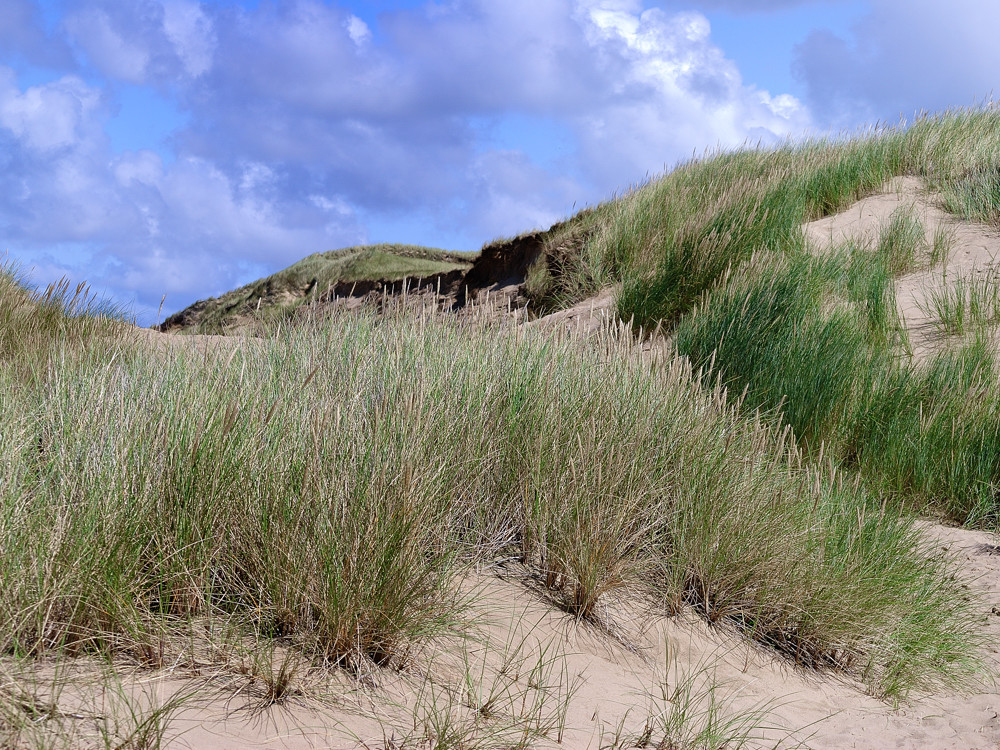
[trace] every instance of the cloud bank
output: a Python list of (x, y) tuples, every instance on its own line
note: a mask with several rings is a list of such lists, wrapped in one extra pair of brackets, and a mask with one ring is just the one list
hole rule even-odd
[(997, 5), (990, 0), (954, 0), (944, 3), (933, 0), (872, 0), (872, 9), (854, 24), (852, 33), (843, 38), (825, 30), (816, 30), (796, 48), (796, 69), (808, 89), (807, 102), (819, 121), (835, 128), (855, 128), (859, 123), (879, 120), (893, 124), (903, 118), (910, 121), (920, 111), (932, 112), (979, 104), (997, 92), (1000, 50), (996, 40)]
[[(191, 0), (80, 0), (69, 3), (55, 32), (45, 31), (37, 9), (25, 0), (5, 0), (19, 12), (4, 17), (0, 38), (21, 38), (20, 49), (0, 57), (0, 231), (14, 253), (28, 257), (45, 273), (81, 274), (120, 299), (134, 299), (143, 318), (165, 292), (171, 310), (317, 251), (373, 239), (440, 239), (473, 249), (487, 239), (559, 220), (576, 204), (597, 201), (706, 147), (800, 135), (814, 123), (806, 107), (792, 96), (747, 85), (733, 62), (712, 41), (710, 25), (698, 11), (670, 11), (639, 0), (462, 0), (382, 13), (373, 26), (345, 4), (305, 0), (244, 6)], [(185, 122), (164, 148), (120, 151), (106, 132), (128, 87), (145, 89), (185, 114)], [(379, 228), (408, 220), (420, 216), (427, 237), (386, 237)], [(21, 60), (56, 71), (43, 82), (23, 83)], [(41, 59), (45, 39), (57, 41), (52, 59)], [(813, 75), (810, 93), (829, 84)]]

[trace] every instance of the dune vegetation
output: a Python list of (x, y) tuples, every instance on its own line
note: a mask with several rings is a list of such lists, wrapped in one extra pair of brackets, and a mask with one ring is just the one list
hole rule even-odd
[[(1000, 461), (1000, 381), (988, 332), (996, 317), (995, 296), (971, 310), (961, 342), (922, 366), (911, 361), (893, 301), (892, 278), (939, 255), (900, 214), (875, 242), (814, 253), (803, 238), (802, 222), (836, 211), (900, 174), (919, 174), (962, 216), (1000, 226), (1000, 116), (991, 110), (954, 113), (855, 138), (721, 154), (695, 160), (563, 226), (559, 259), (532, 273), (533, 294), (563, 303), (610, 284), (619, 284), (618, 317), (595, 337), (562, 336), (427, 309), (318, 315), (213, 349), (159, 347), (64, 285), (39, 294), (28, 291), (9, 266), (0, 278), (0, 652), (18, 661), (82, 653), (162, 667), (194, 633), (221, 628), (263, 645), (279, 643), (326, 667), (351, 671), (401, 668), (422, 645), (463, 628), (470, 573), (513, 562), (562, 610), (610, 631), (609, 610), (641, 606), (667, 617), (686, 610), (774, 651), (802, 667), (846, 673), (876, 695), (898, 702), (915, 691), (967, 685), (980, 666), (975, 607), (949, 560), (936, 556), (915, 525), (913, 510), (943, 512), (960, 521), (996, 526)], [(654, 332), (671, 346), (639, 347)]]
[(201, 301), (169, 317), (162, 325), (163, 331), (211, 334), (222, 334), (236, 330), (250, 321), (264, 321), (272, 323), (291, 318), (302, 305), (321, 299), (339, 286), (347, 289), (372, 283), (385, 283), (403, 280), (429, 277), (468, 270), (476, 254), (443, 250), (420, 246), (382, 243), (374, 245), (357, 246), (312, 254), (284, 269), (215, 298)]
[[(892, 281), (904, 273), (939, 262), (947, 251), (946, 235), (927, 243), (913, 217), (901, 211), (871, 243), (849, 243), (818, 256), (804, 239), (802, 223), (839, 211), (902, 175), (916, 175), (958, 217), (1000, 228), (1000, 113), (991, 108), (924, 118), (904, 129), (885, 129), (850, 138), (794, 144), (775, 149), (726, 152), (691, 162), (579, 218), (573, 261), (556, 263), (559, 272), (536, 272), (535, 297), (571, 301), (609, 284), (622, 284), (616, 308), (619, 318), (672, 337), (679, 352), (731, 390), (746, 393), (745, 406), (770, 412), (775, 423), (790, 425), (801, 448), (860, 474), (872, 491), (963, 522), (994, 527), (1000, 518), (1000, 386), (991, 338), (997, 319), (995, 280), (960, 280), (931, 297), (943, 331), (962, 335), (928, 366), (911, 361), (907, 337), (898, 320)], [(560, 228), (562, 245), (574, 228)]]

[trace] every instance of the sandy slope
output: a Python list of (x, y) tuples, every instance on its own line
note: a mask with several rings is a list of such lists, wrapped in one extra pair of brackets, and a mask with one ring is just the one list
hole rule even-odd
[[(470, 577), (467, 585), (478, 592), (467, 639), (445, 639), (432, 652), (417, 655), (405, 672), (372, 672), (358, 681), (346, 675), (312, 672), (303, 662), (292, 681), (293, 695), (286, 703), (261, 710), (262, 683), (212, 658), (209, 651), (181, 650), (167, 669), (123, 678), (125, 689), (140, 702), (189, 690), (192, 695), (171, 719), (168, 747), (211, 748), (424, 748), (429, 725), (469, 729), (469, 739), (495, 738), (516, 738), (525, 726), (543, 726), (546, 736), (532, 738), (529, 747), (597, 748), (634, 746), (649, 718), (671, 706), (659, 699), (664, 681), (671, 691), (691, 677), (695, 684), (693, 713), (697, 724), (710, 680), (716, 682), (724, 714), (765, 707), (752, 746), (835, 748), (1000, 748), (1000, 692), (986, 684), (972, 696), (940, 695), (920, 697), (898, 710), (864, 694), (856, 684), (832, 674), (811, 673), (691, 616), (668, 618), (643, 615), (641, 607), (616, 604), (606, 612), (611, 632), (579, 623), (553, 606), (539, 589), (513, 571), (500, 569)], [(926, 525), (927, 534), (947, 553), (959, 558), (970, 589), (982, 597), (983, 629), (1000, 644), (1000, 582), (1000, 539), (991, 534)], [(97, 679), (81, 667), (59, 700), (63, 712), (76, 715), (80, 736), (89, 734), (87, 717), (114, 714), (114, 697), (81, 688)], [(482, 708), (492, 698), (490, 719), (477, 721), (469, 706)], [(1000, 666), (996, 652), (988, 655), (993, 668)]]
[(922, 181), (915, 177), (902, 177), (893, 181), (884, 193), (861, 200), (843, 212), (805, 225), (804, 229), (809, 240), (819, 249), (851, 240), (875, 242), (878, 236), (879, 228), (888, 222), (893, 212), (900, 208), (911, 207), (924, 226), (926, 243), (932, 247), (937, 232), (943, 232), (949, 239), (951, 248), (942, 264), (905, 275), (896, 284), (897, 305), (909, 334), (915, 360), (922, 360), (946, 344), (933, 325), (933, 317), (923, 304), (929, 290), (944, 283), (953, 283), (958, 276), (984, 275), (996, 280), (1000, 274), (1000, 233), (988, 226), (962, 221), (944, 211), (925, 189)]

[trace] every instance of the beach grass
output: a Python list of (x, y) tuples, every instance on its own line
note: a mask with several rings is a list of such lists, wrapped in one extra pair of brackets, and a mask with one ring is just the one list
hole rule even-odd
[[(990, 458), (1000, 426), (996, 419), (996, 375), (983, 344), (997, 323), (994, 282), (969, 278), (951, 279), (927, 295), (926, 305), (942, 335), (970, 340), (947, 345), (929, 367), (913, 360), (909, 339), (896, 310), (895, 281), (905, 274), (942, 263), (954, 247), (954, 230), (944, 226), (929, 238), (911, 208), (900, 208), (874, 237), (816, 255), (803, 234), (803, 223), (840, 211), (858, 199), (889, 188), (893, 177), (916, 176), (959, 218), (995, 225), (1000, 203), (993, 184), (1000, 168), (1000, 112), (988, 106), (920, 118), (913, 124), (782, 146), (711, 153), (691, 161), (581, 216), (576, 263), (561, 263), (562, 274), (542, 273), (550, 293), (572, 299), (607, 284), (618, 284), (617, 315), (644, 335), (657, 331), (677, 343), (679, 352), (735, 393), (745, 393), (748, 413), (763, 409), (776, 426), (791, 426), (798, 446), (846, 471), (859, 473), (873, 492), (961, 522), (989, 525), (998, 515), (995, 488), (1000, 486), (1000, 467)], [(571, 224), (559, 227), (561, 242), (575, 231)], [(950, 381), (939, 373), (955, 371), (964, 375)], [(962, 405), (971, 399), (984, 407), (973, 410)]]
[(178, 627), (204, 616), (237, 623), (256, 638), (282, 638), (321, 663), (353, 669), (404, 665), (415, 647), (461, 626), (463, 606), (455, 583), (469, 568), (512, 553), (535, 573), (557, 607), (600, 624), (600, 607), (639, 592), (666, 613), (690, 609), (811, 667), (847, 670), (887, 697), (903, 697), (912, 689), (963, 681), (976, 658), (969, 605), (959, 596), (946, 564), (931, 557), (909, 519), (901, 511), (803, 461), (793, 441), (698, 378), (683, 359), (640, 357), (627, 327), (606, 329), (596, 345), (427, 315), (338, 316), (210, 353), (182, 348), (165, 353), (122, 337), (110, 355), (52, 340), (48, 373), (29, 389), (15, 387), (10, 368), (1, 370), (5, 502), (0, 527), (0, 650), (24, 659), (49, 652), (123, 654), (155, 667), (162, 662)]

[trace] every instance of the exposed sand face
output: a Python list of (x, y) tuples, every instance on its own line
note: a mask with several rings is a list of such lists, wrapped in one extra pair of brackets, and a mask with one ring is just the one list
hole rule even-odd
[(615, 300), (617, 289), (610, 288), (601, 291), (596, 295), (580, 302), (570, 307), (525, 323), (526, 327), (544, 330), (556, 330), (563, 328), (586, 335), (592, 335), (597, 333), (606, 320), (613, 319)]
[(928, 311), (926, 303), (930, 290), (955, 281), (959, 277), (986, 277), (996, 281), (1000, 276), (1000, 233), (988, 226), (963, 221), (945, 212), (927, 192), (921, 180), (915, 177), (902, 177), (893, 181), (884, 193), (861, 200), (843, 212), (807, 224), (803, 227), (810, 242), (820, 250), (849, 241), (876, 241), (881, 227), (886, 224), (896, 209), (911, 207), (923, 226), (927, 245), (933, 247), (936, 236), (946, 236), (950, 249), (942, 262), (933, 267), (907, 274), (896, 281), (897, 305), (905, 327), (908, 331), (915, 361), (922, 361), (946, 345), (945, 337), (938, 332), (933, 314)]
[[(616, 604), (607, 611), (612, 633), (578, 622), (552, 605), (543, 594), (507, 571), (503, 578), (485, 573), (470, 578), (466, 585), (477, 590), (472, 638), (441, 641), (402, 672), (375, 671), (360, 679), (339, 672), (311, 672), (303, 660), (291, 682), (293, 695), (287, 702), (260, 710), (262, 683), (191, 654), (180, 654), (167, 669), (121, 677), (123, 689), (138, 702), (165, 701), (180, 691), (192, 694), (170, 719), (167, 748), (425, 748), (430, 724), (463, 728), (493, 726), (493, 739), (517, 740), (526, 727), (542, 727), (544, 736), (530, 736), (526, 747), (577, 748), (635, 747), (650, 717), (683, 704), (683, 692), (671, 703), (661, 700), (663, 684), (670, 693), (691, 677), (694, 701), (703, 701), (713, 681), (725, 715), (761, 708), (749, 747), (876, 748), (1000, 748), (1000, 692), (986, 686), (972, 696), (944, 695), (921, 697), (898, 710), (863, 693), (856, 684), (835, 674), (810, 672), (687, 614), (672, 618), (643, 615), (641, 607)], [(970, 589), (983, 597), (983, 628), (1000, 645), (1000, 595), (1000, 540), (995, 535), (926, 525), (927, 534), (945, 551), (961, 560)], [(95, 691), (85, 663), (78, 663), (58, 702), (81, 739), (93, 735), (93, 717), (114, 715), (115, 698)], [(706, 703), (694, 704), (695, 724)], [(989, 654), (992, 668), (1000, 666), (996, 652)], [(472, 743), (455, 747), (491, 747), (500, 745)], [(481, 742), (492, 734), (481, 729), (477, 736)], [(659, 740), (653, 722), (652, 747)]]

